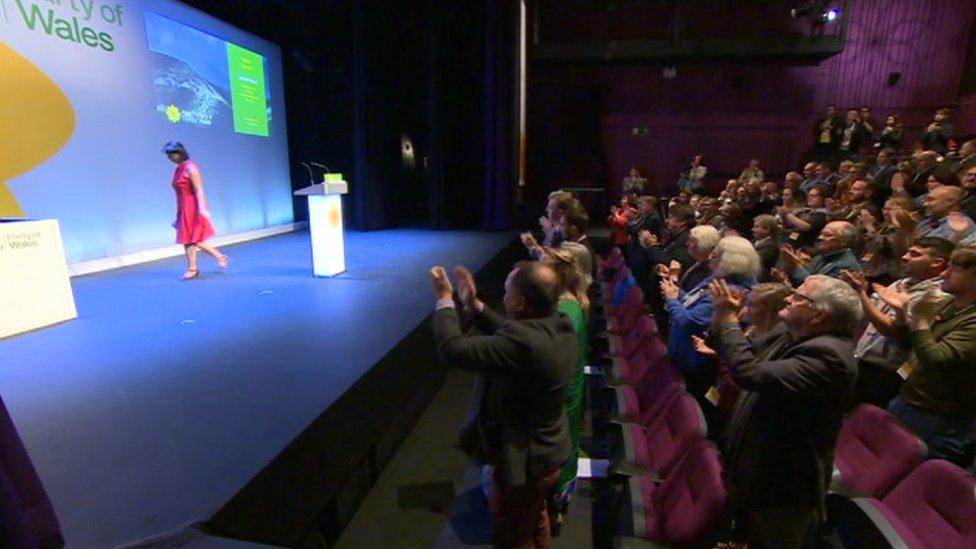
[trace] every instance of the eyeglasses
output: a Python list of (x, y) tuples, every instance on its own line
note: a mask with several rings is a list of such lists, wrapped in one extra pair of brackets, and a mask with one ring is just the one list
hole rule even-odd
[(796, 290), (793, 290), (792, 297), (801, 299), (811, 304), (812, 305), (816, 305), (816, 301), (811, 297), (800, 292)]

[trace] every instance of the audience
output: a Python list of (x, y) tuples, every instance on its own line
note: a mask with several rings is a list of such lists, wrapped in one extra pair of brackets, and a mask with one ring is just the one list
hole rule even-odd
[[(897, 376), (899, 369), (910, 357), (911, 349), (903, 345), (894, 337), (896, 330), (895, 323), (897, 319), (893, 308), (876, 295), (872, 297), (869, 283), (864, 274), (845, 270), (842, 276), (858, 293), (867, 319), (869, 323), (856, 345), (854, 355), (858, 365), (858, 401), (871, 403), (884, 407), (897, 394), (901, 379)], [(954, 247), (950, 241), (938, 238), (919, 238), (902, 257), (907, 276), (892, 283), (886, 287), (885, 292), (907, 292), (909, 308), (931, 290), (941, 293), (942, 273), (946, 269)]]
[(714, 364), (706, 357), (696, 351), (691, 338), (704, 332), (711, 323), (713, 308), (708, 287), (712, 281), (721, 280), (730, 287), (743, 292), (752, 287), (761, 267), (758, 255), (750, 242), (743, 237), (732, 236), (721, 239), (709, 257), (709, 265), (712, 275), (695, 286), (688, 292), (682, 291), (670, 278), (663, 278), (660, 285), (665, 300), (670, 326), (668, 341), (668, 356), (682, 374), (689, 391), (698, 398), (704, 398), (705, 390), (713, 383), (715, 375)]
[(484, 335), (466, 335), (462, 333), (452, 294), (454, 289), (444, 269), (438, 265), (430, 270), (437, 303), (432, 323), (437, 352), (446, 365), (485, 373), (476, 415), (466, 425), (461, 436), (462, 448), (477, 461), (494, 467), (489, 497), (493, 526), (493, 544), (505, 547), (549, 547), (551, 534), (547, 509), (547, 496), (558, 480), (571, 449), (565, 401), (579, 360), (577, 335), (569, 318), (557, 313), (557, 302), (562, 292), (557, 274), (551, 267), (540, 262), (517, 263), (506, 280), (504, 302), (507, 321), (478, 299), (473, 276), (465, 268), (455, 268), (460, 300)]
[(645, 188), (648, 182), (647, 178), (642, 176), (636, 165), (632, 166), (629, 171), (627, 176), (623, 180), (623, 185), (622, 190), (625, 195), (630, 195), (639, 196), (644, 194)]
[(911, 355), (899, 370), (906, 379), (898, 395), (890, 404), (889, 411), (925, 441), (929, 458), (942, 458), (964, 467), (972, 463), (974, 448), (974, 420), (976, 416), (976, 290), (976, 250), (964, 248), (954, 251), (943, 274), (942, 290), (952, 296), (945, 300), (931, 288), (914, 302), (906, 289), (875, 288), (879, 296), (897, 312), (899, 325), (907, 327), (901, 332), (902, 340), (910, 343)]
[(733, 511), (751, 547), (801, 547), (808, 528), (815, 527), (823, 517), (824, 499), (830, 476), (833, 451), (844, 414), (852, 398), (856, 374), (851, 337), (862, 315), (861, 304), (856, 294), (845, 282), (816, 274), (806, 279), (787, 300), (779, 315), (787, 332), (754, 350), (740, 327), (738, 313), (742, 300), (724, 281), (716, 280), (709, 286), (714, 309), (712, 340), (719, 355), (729, 362), (732, 378), (747, 393), (738, 398), (725, 450)]
[(559, 285), (562, 289), (556, 309), (571, 320), (577, 338), (578, 358), (573, 373), (572, 381), (566, 396), (566, 415), (568, 420), (571, 451), (568, 459), (563, 466), (559, 477), (550, 492), (547, 506), (552, 529), (557, 532), (568, 509), (569, 502), (576, 488), (576, 481), (580, 448), (580, 437), (583, 414), (584, 380), (584, 368), (587, 361), (588, 341), (587, 319), (589, 311), (587, 272), (574, 255), (566, 250), (558, 249), (548, 249), (543, 262), (551, 267), (556, 274)]
[[(662, 228), (658, 197), (642, 195), (647, 180), (634, 167), (624, 181), (624, 193), (607, 218), (611, 245), (619, 249), (632, 278), (612, 288), (615, 306), (636, 282), (657, 323), (652, 337), (666, 340), (666, 362), (701, 405), (712, 436), (724, 442), (732, 514), (742, 539), (757, 547), (800, 547), (825, 518), (824, 501), (840, 424), (853, 403), (871, 403), (884, 408), (927, 443), (928, 456), (970, 467), (976, 454), (976, 171), (976, 139), (964, 143), (957, 154), (948, 150), (952, 129), (947, 110), (941, 108), (921, 138), (922, 149), (898, 162), (903, 130), (894, 113), (877, 130), (867, 107), (849, 111), (843, 121), (832, 104), (816, 126), (815, 159), (778, 182), (767, 180), (756, 158), (716, 196), (701, 192), (705, 170), (700, 153), (685, 167), (675, 196), (661, 198), (668, 207)], [(445, 363), (485, 373), (477, 415), (462, 432), (462, 446), (476, 459), (493, 466), (491, 504), (497, 545), (545, 545), (552, 530), (558, 531), (576, 487), (589, 335), (589, 291), (597, 261), (587, 234), (588, 213), (570, 193), (555, 192), (541, 221), (543, 245), (527, 232), (521, 238), (536, 262), (518, 263), (506, 280), (505, 321), (478, 301), (470, 272), (457, 268), (460, 300), (481, 335), (462, 335), (451, 297), (452, 285), (441, 268), (431, 270), (438, 302), (433, 324), (439, 351)]]
[(794, 248), (787, 246), (781, 247), (781, 254), (790, 282), (795, 286), (800, 284), (811, 275), (824, 275), (836, 278), (840, 277), (842, 271), (847, 270), (861, 271), (861, 267), (852, 250), (856, 242), (857, 232), (853, 224), (845, 221), (834, 221), (826, 225), (820, 233), (816, 249), (818, 253), (808, 264), (804, 265), (804, 260)]

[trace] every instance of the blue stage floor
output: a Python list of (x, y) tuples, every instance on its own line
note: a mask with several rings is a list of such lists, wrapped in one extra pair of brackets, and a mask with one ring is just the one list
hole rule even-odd
[(332, 279), (311, 278), (307, 233), (295, 233), (225, 248), (232, 259), (227, 274), (219, 274), (209, 257), (201, 257), (202, 279), (182, 283), (183, 260), (172, 259), (72, 280), (80, 318), (64, 324), (0, 341), (0, 390), (57, 510), (69, 547), (109, 547), (173, 529), (186, 522), (205, 519), (229, 498), (428, 314), (433, 304), (427, 270), (430, 265), (462, 262), (477, 270), (511, 240), (511, 233), (440, 232), (399, 230), (347, 234), (347, 273)]

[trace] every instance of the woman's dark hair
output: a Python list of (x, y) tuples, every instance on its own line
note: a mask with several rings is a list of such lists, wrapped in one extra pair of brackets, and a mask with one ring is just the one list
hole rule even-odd
[(189, 159), (190, 156), (187, 150), (183, 144), (177, 141), (170, 141), (165, 144), (164, 145), (162, 150), (165, 154), (178, 153), (182, 155), (185, 159)]

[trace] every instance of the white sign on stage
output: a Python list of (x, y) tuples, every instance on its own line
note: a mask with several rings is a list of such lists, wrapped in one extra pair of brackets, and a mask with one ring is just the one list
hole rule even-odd
[(0, 338), (28, 331), (75, 318), (77, 315), (58, 223), (56, 220), (0, 222)]

